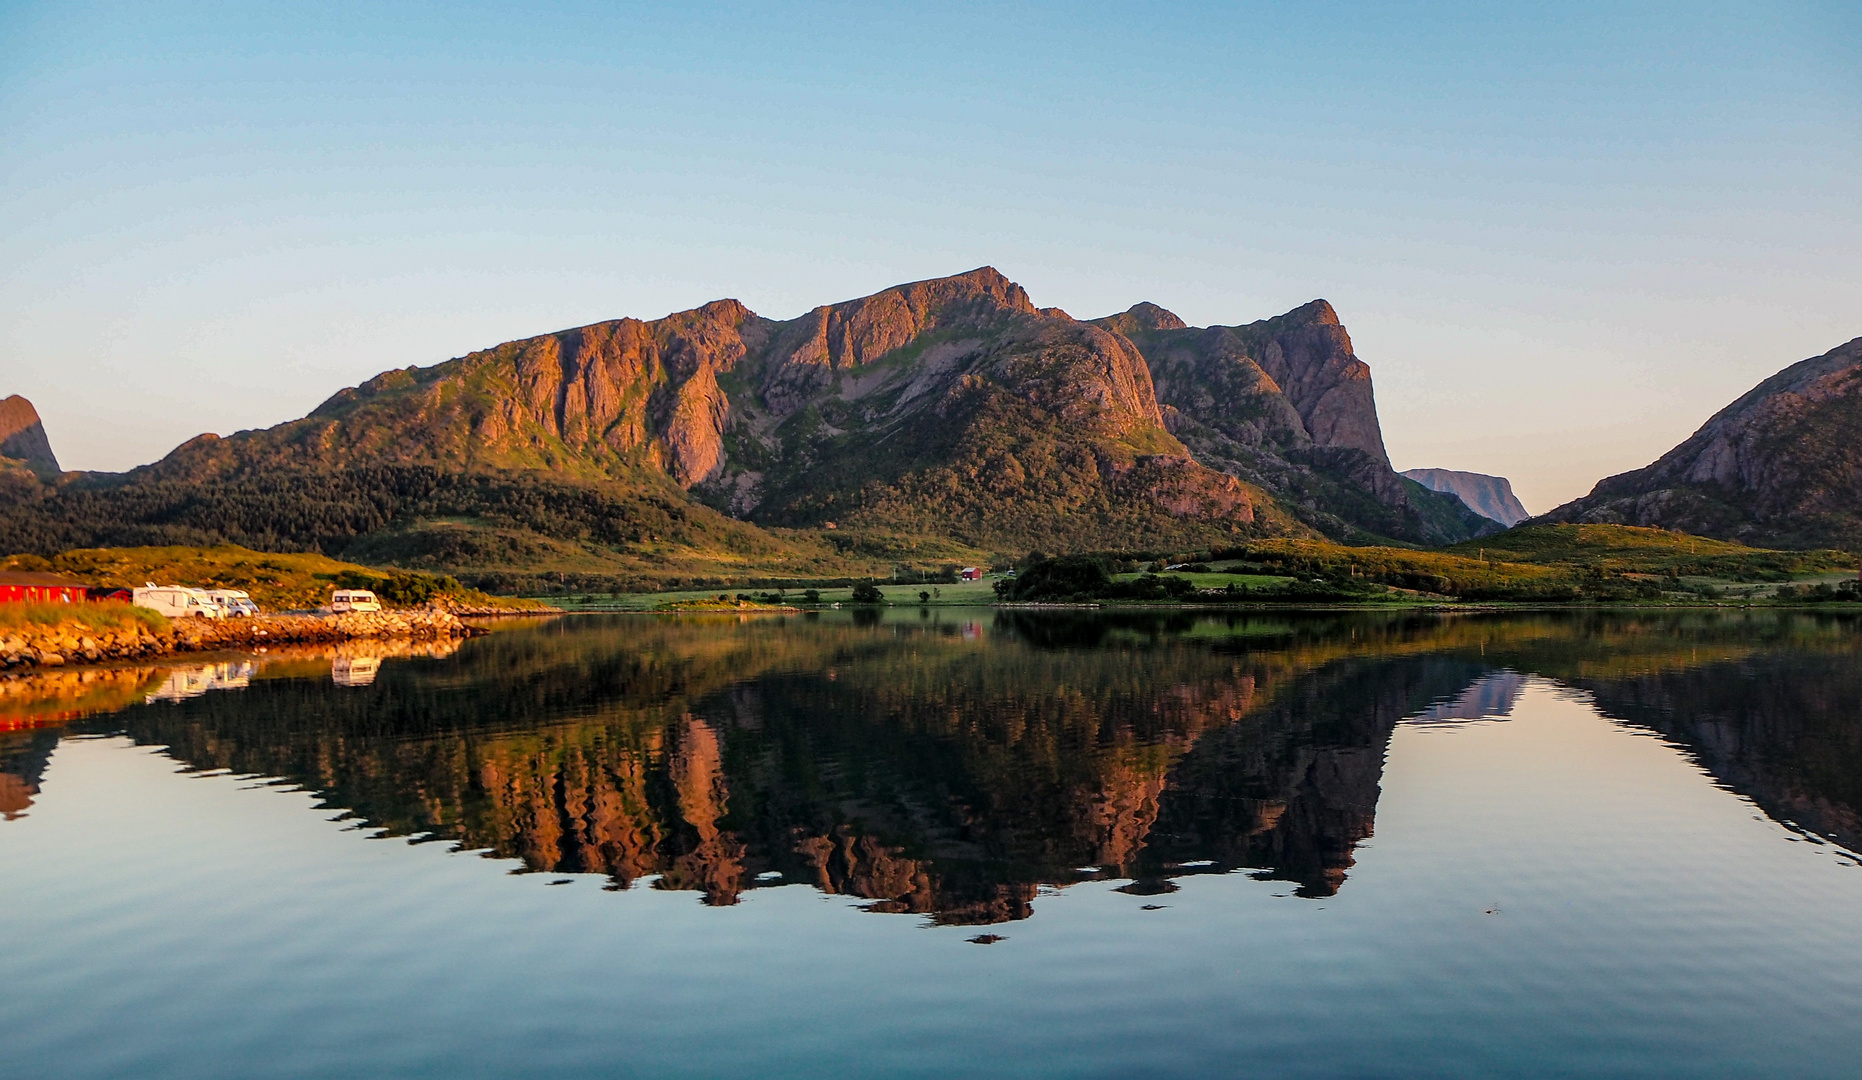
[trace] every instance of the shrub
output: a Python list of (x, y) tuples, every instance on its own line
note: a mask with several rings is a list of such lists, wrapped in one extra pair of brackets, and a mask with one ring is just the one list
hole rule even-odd
[(1104, 561), (1096, 557), (1075, 555), (1037, 561), (1024, 565), (1016, 578), (999, 580), (994, 587), (1000, 598), (1011, 601), (1032, 602), (1055, 602), (1102, 598), (1114, 585)]
[(852, 592), (852, 602), (858, 604), (874, 604), (883, 603), (885, 599), (883, 593), (874, 585), (870, 583), (861, 583), (854, 586)]

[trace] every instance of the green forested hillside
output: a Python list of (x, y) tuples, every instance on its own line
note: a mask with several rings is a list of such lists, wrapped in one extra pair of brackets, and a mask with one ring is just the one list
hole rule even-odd
[[(817, 536), (775, 533), (733, 520), (692, 502), (670, 484), (573, 481), (538, 473), (478, 474), (448, 472), (432, 466), (408, 465), (303, 472), (260, 472), (207, 484), (177, 480), (89, 481), (44, 490), (27, 513), (0, 514), (0, 551), (52, 554), (74, 548), (236, 544), (264, 552), (313, 552), (363, 563), (444, 571), (492, 588), (527, 591), (546, 581), (579, 580), (606, 588), (647, 587), (686, 580), (826, 576), (891, 568), (888, 556), (910, 555), (882, 542), (872, 555), (856, 550), (857, 536), (839, 548)], [(968, 553), (939, 550), (933, 554), (959, 558)]]

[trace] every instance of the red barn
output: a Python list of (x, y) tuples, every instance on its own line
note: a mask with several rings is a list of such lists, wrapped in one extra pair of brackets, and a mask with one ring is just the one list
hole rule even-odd
[(0, 571), (0, 602), (83, 602), (87, 597), (87, 585), (53, 574), (36, 572)]

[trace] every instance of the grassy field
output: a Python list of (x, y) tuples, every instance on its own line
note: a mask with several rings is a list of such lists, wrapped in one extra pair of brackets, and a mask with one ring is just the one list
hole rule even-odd
[(1434, 551), (1387, 548), (1352, 548), (1318, 541), (1278, 540), (1249, 545), (1248, 549), (1219, 553), (1233, 558), (1209, 568), (1288, 573), (1304, 580), (1357, 578), (1427, 595), (1476, 600), (1552, 601), (1631, 600), (1665, 601), (1772, 595), (1784, 584), (1839, 580), (1853, 573), (1854, 557), (1836, 551), (1775, 551), (1655, 529), (1610, 525), (1536, 525)]
[[(1352, 547), (1315, 540), (1272, 539), (1220, 551), (1184, 554), (1175, 561), (1195, 568), (1165, 571), (1109, 556), (1108, 563), (1123, 563), (1113, 581), (1130, 584), (1152, 573), (1165, 580), (1182, 580), (1196, 590), (1244, 589), (1252, 596), (1203, 598), (1249, 601), (1300, 600), (1359, 603), (1468, 601), (1542, 603), (1672, 603), (1767, 600), (1830, 600), (1809, 591), (1818, 584), (1835, 585), (1855, 577), (1853, 557), (1835, 551), (1779, 552), (1655, 529), (1605, 525), (1531, 527), (1435, 551), (1385, 547)], [(646, 611), (725, 598), (724, 606), (735, 606), (739, 596), (752, 603), (805, 605), (804, 592), (728, 588), (664, 593), (573, 596), (565, 606), (582, 609)], [(994, 603), (994, 575), (983, 581), (938, 586), (884, 585), (880, 589), (890, 604), (917, 604), (919, 592), (930, 592), (933, 606)], [(851, 587), (818, 589), (818, 604), (848, 603)]]
[(1505, 561), (1518, 564), (1579, 567), (1610, 572), (1690, 577), (1727, 582), (1777, 582), (1831, 574), (1856, 567), (1856, 557), (1837, 551), (1775, 551), (1660, 529), (1613, 525), (1546, 525), (1518, 528), (1502, 534), (1441, 549), (1443, 554)]
[(0, 603), (0, 634), (29, 627), (61, 625), (79, 627), (94, 632), (132, 630), (139, 625), (155, 632), (168, 626), (168, 620), (155, 611), (123, 603)]

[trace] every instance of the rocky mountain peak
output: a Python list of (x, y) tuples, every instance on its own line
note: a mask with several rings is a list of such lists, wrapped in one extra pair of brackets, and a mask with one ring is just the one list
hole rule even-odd
[(788, 324), (779, 336), (774, 358), (765, 375), (762, 395), (778, 412), (789, 412), (831, 381), (833, 372), (858, 368), (908, 344), (922, 334), (943, 329), (981, 329), (1018, 316), (1040, 316), (1024, 289), (987, 265), (963, 274), (904, 284), (862, 298), (818, 307)]
[(1124, 312), (1090, 321), (1104, 328), (1128, 336), (1149, 331), (1186, 329), (1187, 325), (1181, 318), (1161, 306), (1148, 302), (1139, 302)]
[(61, 472), (40, 418), (31, 402), (23, 396), (13, 395), (0, 401), (0, 457), (22, 461), (37, 471)]
[(1293, 310), (1278, 318), (1290, 323), (1323, 326), (1340, 326), (1341, 322), (1334, 308), (1325, 299), (1316, 299)]

